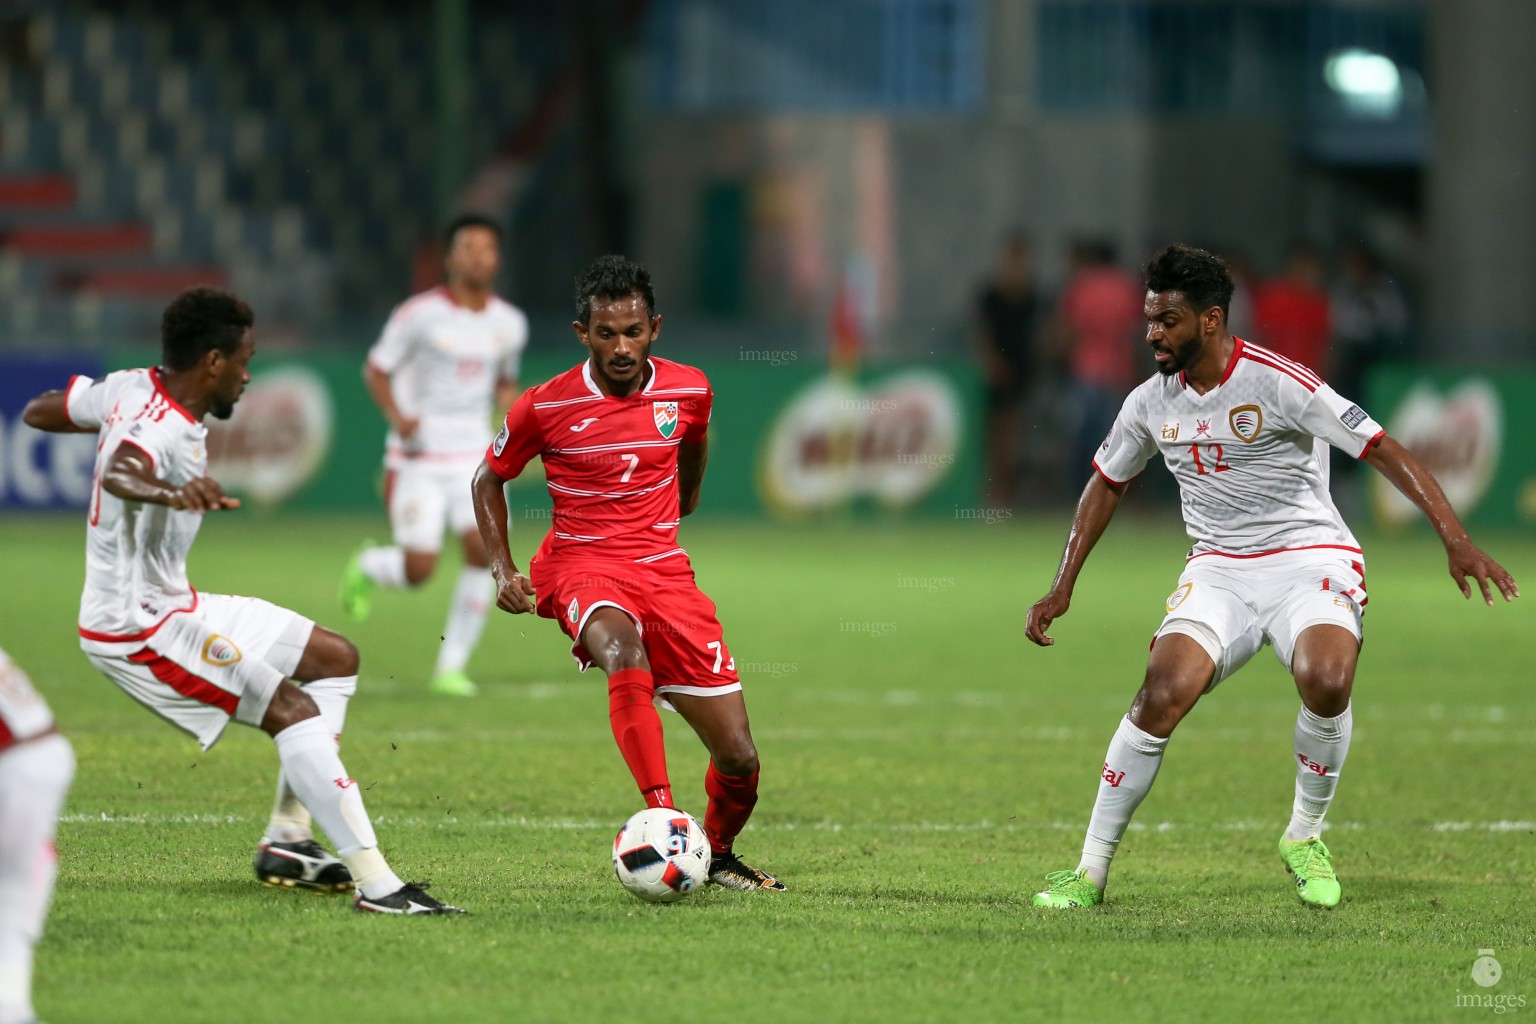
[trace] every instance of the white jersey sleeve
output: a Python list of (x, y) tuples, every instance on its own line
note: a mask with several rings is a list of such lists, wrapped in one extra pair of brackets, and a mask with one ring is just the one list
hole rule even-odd
[(392, 374), (410, 358), (420, 333), (417, 329), (415, 313), (419, 306), (408, 300), (393, 311), (379, 338), (368, 352), (367, 361), (377, 369), (387, 374)]
[(1282, 382), (1279, 395), (1283, 412), (1299, 432), (1319, 438), (1356, 459), (1363, 458), (1372, 442), (1384, 433), (1383, 428), (1358, 405), (1340, 395), (1325, 382), (1311, 392), (1298, 383), (1287, 379)]
[(65, 414), (75, 426), (99, 429), (115, 403), (116, 395), (108, 377), (98, 381), (82, 376), (74, 376), (65, 388)]
[(526, 347), (529, 335), (528, 319), (523, 311), (509, 304), (503, 304), (507, 326), (507, 330), (502, 339), (504, 350), (498, 366), (498, 378), (502, 381), (515, 381), (519, 379), (521, 358)]
[(1158, 449), (1146, 426), (1146, 416), (1140, 407), (1142, 389), (1135, 389), (1127, 396), (1116, 419), (1092, 463), (1099, 473), (1112, 483), (1125, 484), (1142, 472), (1145, 466)]

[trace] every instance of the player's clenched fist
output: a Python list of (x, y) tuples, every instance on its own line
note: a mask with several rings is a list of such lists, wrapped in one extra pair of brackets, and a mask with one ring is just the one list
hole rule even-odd
[(513, 614), (528, 613), (534, 611), (533, 599), (535, 591), (531, 581), (523, 574), (515, 571), (508, 577), (493, 569), (493, 575), (497, 588), (497, 606), (507, 612)]

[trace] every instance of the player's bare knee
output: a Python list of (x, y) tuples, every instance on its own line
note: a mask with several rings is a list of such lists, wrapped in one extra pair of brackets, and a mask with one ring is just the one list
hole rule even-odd
[(261, 729), (273, 736), (294, 724), (319, 716), (319, 709), (312, 697), (297, 686), (285, 680), (276, 689), (262, 721)]
[(605, 638), (597, 645), (597, 649), (589, 651), (597, 662), (610, 674), (615, 672), (633, 669), (649, 671), (650, 667), (643, 644), (638, 637), (610, 636)]
[(318, 679), (352, 676), (357, 674), (360, 664), (360, 655), (355, 645), (339, 633), (317, 626), (313, 632), (297, 667), (292, 676), (301, 682), (311, 682)]
[(1349, 703), (1352, 690), (1353, 666), (1313, 666), (1310, 671), (1296, 673), (1297, 684), (1305, 705), (1315, 714), (1325, 717), (1335, 717), (1343, 712)]
[(711, 752), (711, 758), (717, 771), (723, 775), (739, 777), (749, 776), (758, 770), (759, 763), (754, 743), (749, 736), (732, 736)]

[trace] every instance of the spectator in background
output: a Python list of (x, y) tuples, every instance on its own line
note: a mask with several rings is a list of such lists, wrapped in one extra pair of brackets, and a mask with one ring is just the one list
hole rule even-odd
[(1229, 306), (1228, 327), (1233, 335), (1245, 337), (1252, 335), (1259, 340), (1259, 336), (1254, 333), (1254, 306), (1255, 294), (1258, 287), (1258, 276), (1250, 258), (1240, 250), (1228, 248), (1225, 260), (1234, 285), (1234, 292)]
[(1070, 374), (1070, 399), (1076, 419), (1071, 455), (1066, 468), (1074, 481), (1086, 466), (1111, 426), (1120, 405), (1135, 376), (1136, 343), (1143, 333), (1143, 286), (1138, 276), (1117, 265), (1114, 245), (1103, 240), (1081, 240), (1073, 244), (1070, 258), (1071, 268), (1053, 326), (1053, 335)]
[(1331, 333), (1330, 299), (1323, 282), (1324, 269), (1321, 252), (1309, 242), (1297, 241), (1289, 247), (1285, 269), (1280, 275), (1259, 285), (1253, 301), (1253, 340), (1321, 374), (1329, 374), (1329, 344)]
[(1333, 372), (1339, 392), (1357, 401), (1366, 401), (1367, 374), (1371, 366), (1385, 359), (1399, 358), (1406, 354), (1409, 325), (1407, 306), (1401, 289), (1385, 271), (1376, 253), (1364, 241), (1353, 241), (1345, 244), (1340, 253), (1340, 278), (1332, 293), (1335, 366)]
[(1004, 238), (993, 277), (983, 287), (976, 306), (977, 351), (985, 386), (985, 503), (992, 508), (1011, 506), (1015, 496), (1019, 473), (1018, 443), (1021, 433), (1021, 405), (1039, 368), (1036, 340), (1039, 301), (1035, 281), (1033, 255), (1023, 234), (1017, 231)]

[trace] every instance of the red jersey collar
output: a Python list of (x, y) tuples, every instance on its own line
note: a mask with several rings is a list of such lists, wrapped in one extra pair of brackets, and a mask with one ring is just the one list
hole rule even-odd
[[(1242, 354), (1245, 344), (1241, 337), (1233, 336), (1234, 346), (1233, 352), (1217, 387), (1224, 385), (1231, 377)], [(1188, 387), (1186, 371), (1180, 370), (1179, 375), (1180, 385), (1184, 388)]]
[(169, 395), (158, 372), (158, 368), (151, 367), (148, 372), (157, 393), (175, 410), (193, 424), (199, 423), (175, 398)]

